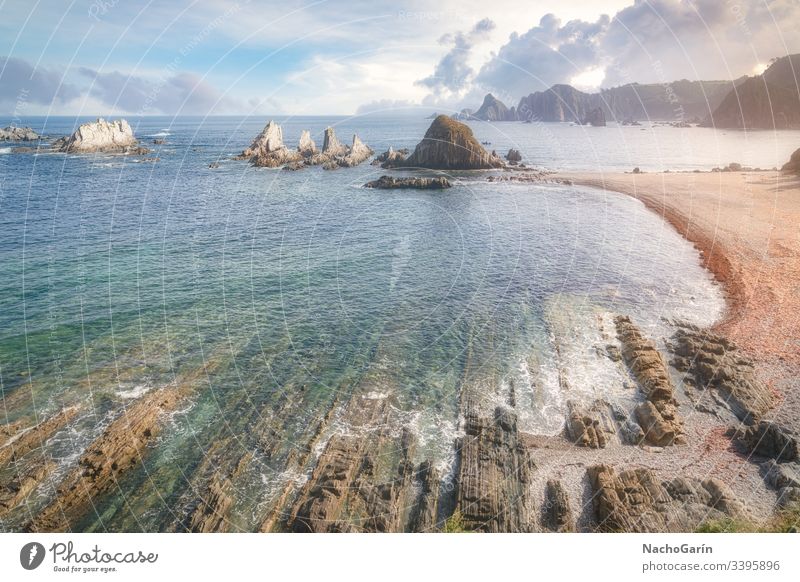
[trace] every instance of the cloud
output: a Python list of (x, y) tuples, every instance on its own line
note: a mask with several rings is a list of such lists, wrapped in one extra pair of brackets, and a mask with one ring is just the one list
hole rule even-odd
[(445, 35), (439, 40), (440, 44), (451, 46), (450, 50), (442, 57), (435, 67), (433, 74), (417, 81), (416, 84), (431, 89), (434, 94), (439, 95), (443, 93), (457, 93), (467, 88), (474, 75), (474, 70), (469, 64), (472, 49), (479, 42), (486, 39), (487, 35), (495, 28), (495, 23), (486, 17), (478, 22), (466, 33), (460, 32)]
[(557, 83), (565, 83), (599, 61), (600, 49), (597, 45), (597, 38), (607, 28), (609, 21), (608, 16), (601, 16), (594, 24), (573, 19), (562, 26), (561, 20), (552, 14), (541, 17), (540, 24), (521, 35), (514, 33), (493, 58), (482, 67), (476, 79), (477, 83), (488, 91), (504, 92), (518, 96), (546, 88)]
[(800, 18), (800, 4), (795, 0), (767, 0), (763, 2), (720, 2), (716, 0), (636, 0), (633, 4), (618, 11), (613, 17), (601, 16), (594, 21), (572, 20), (564, 23), (551, 13), (542, 17), (538, 25), (521, 34), (512, 33), (507, 41), (480, 69), (472, 84), (484, 92), (504, 93), (517, 99), (528, 93), (589, 75), (599, 79), (599, 70), (604, 72), (602, 86), (609, 87), (631, 82), (660, 83), (681, 79), (728, 79), (751, 73), (759, 65), (775, 57), (800, 51), (800, 35), (794, 34)]
[(151, 79), (128, 75), (117, 71), (102, 73), (89, 68), (81, 67), (78, 72), (92, 80), (91, 86), (88, 90), (89, 96), (112, 108), (138, 114), (152, 114), (156, 113), (169, 114), (202, 115), (218, 113), (230, 113), (243, 110), (241, 104), (225, 95), (218, 89), (194, 73), (179, 72), (156, 79)]
[(28, 103), (43, 105), (49, 105), (55, 103), (66, 103), (80, 96), (80, 92), (74, 85), (64, 82), (63, 73), (41, 67), (35, 68), (25, 60), (12, 57), (0, 57), (0, 105), (12, 104), (16, 107), (22, 107)]
[(360, 115), (391, 110), (402, 109), (419, 108), (420, 104), (414, 102), (409, 100), (397, 99), (380, 99), (359, 105), (357, 109), (357, 114)]

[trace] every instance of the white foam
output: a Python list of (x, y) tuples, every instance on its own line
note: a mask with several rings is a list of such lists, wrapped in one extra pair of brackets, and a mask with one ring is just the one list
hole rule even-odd
[(151, 390), (152, 386), (145, 384), (140, 384), (133, 386), (135, 387), (125, 390), (118, 390), (116, 393), (117, 396), (122, 399), (137, 399)]
[(153, 134), (149, 134), (148, 137), (166, 137), (171, 135), (171, 133), (165, 130)]
[(2, 147), (4, 148), (0, 148), (0, 154), (7, 154), (11, 153), (12, 149), (13, 148), (7, 147)]

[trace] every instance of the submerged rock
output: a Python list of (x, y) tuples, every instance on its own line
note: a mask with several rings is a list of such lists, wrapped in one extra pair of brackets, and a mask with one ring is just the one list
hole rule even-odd
[(83, 123), (71, 136), (59, 139), (54, 144), (55, 149), (62, 152), (75, 153), (118, 153), (142, 155), (149, 152), (146, 148), (140, 147), (128, 122), (123, 119), (109, 122), (99, 117), (95, 122)]
[(37, 141), (41, 136), (35, 132), (32, 128), (28, 127), (8, 126), (0, 130), (0, 141)]
[(444, 177), (427, 178), (423, 177), (405, 177), (399, 178), (383, 175), (379, 179), (365, 183), (364, 188), (389, 189), (405, 189), (409, 188), (418, 189), (446, 189), (452, 186), (450, 182)]
[(468, 126), (441, 114), (433, 122), (427, 131), (423, 139), (416, 147), (412, 155), (405, 160), (385, 164), (385, 167), (416, 167), (434, 169), (465, 170), (501, 168), (503, 164), (499, 158), (488, 153), (476, 139)]

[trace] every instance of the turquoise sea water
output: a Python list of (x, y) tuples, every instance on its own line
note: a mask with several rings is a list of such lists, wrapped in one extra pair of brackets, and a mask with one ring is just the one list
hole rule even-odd
[[(280, 489), (290, 480), (302, 482), (307, 471), (285, 472), (286, 459), (307, 442), (310, 425), (369, 371), (379, 369), (386, 385), (375, 387), (375, 399), (391, 393), (399, 414), (419, 437), (425, 451), (446, 469), (457, 424), (459, 384), (468, 358), (496, 387), (514, 383), (523, 431), (551, 434), (562, 429), (564, 401), (558, 387), (557, 367), (568, 368), (574, 390), (598, 394), (616, 384), (601, 360), (579, 348), (612, 313), (629, 313), (657, 339), (667, 336), (673, 318), (708, 324), (724, 309), (721, 291), (701, 267), (697, 252), (658, 217), (628, 197), (574, 186), (485, 182), (484, 175), (455, 175), (456, 186), (443, 192), (367, 190), (360, 185), (384, 172), (372, 165), (326, 172), (317, 167), (294, 172), (253, 168), (228, 158), (242, 150), (266, 123), (265, 119), (148, 118), (131, 122), (144, 144), (162, 136), (165, 145), (152, 145), (154, 162), (126, 156), (0, 154), (0, 368), (3, 396), (0, 424), (35, 415), (45, 418), (66, 404), (83, 403), (82, 414), (46, 444), (59, 469), (30, 502), (46, 503), (57, 481), (121, 408), (149, 390), (190, 378), (194, 388), (187, 404), (175, 412), (150, 453), (80, 525), (85, 530), (163, 530), (172, 527), (193, 484), (193, 476), (213, 444), (231, 438), (241, 450), (254, 450), (255, 463), (233, 511), (236, 527), (253, 530)], [(708, 168), (734, 161), (771, 168), (788, 155), (790, 138), (669, 128), (600, 128), (475, 123), (476, 134), (501, 152), (518, 146), (528, 164), (540, 167), (678, 169)], [(308, 128), (320, 144), (324, 126), (334, 124), (343, 142), (356, 132), (377, 151), (415, 145), (430, 121), (407, 119), (315, 118), (281, 120), (290, 146)], [(76, 119), (17, 120), (53, 136), (69, 133)], [(268, 436), (250, 429), (271, 414), (283, 420)], [(0, 523), (1, 529), (16, 529), (27, 520), (24, 508)], [(675, 151), (689, 130), (698, 152)], [(721, 144), (716, 152), (701, 142)], [(548, 139), (563, 147), (547, 149)]]

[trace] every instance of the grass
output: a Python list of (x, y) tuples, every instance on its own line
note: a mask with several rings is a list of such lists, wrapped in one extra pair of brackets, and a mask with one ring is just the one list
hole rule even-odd
[(696, 531), (698, 533), (796, 533), (800, 531), (800, 502), (779, 511), (771, 520), (760, 526), (746, 520), (741, 520), (730, 518), (726, 518), (708, 521), (700, 525)]
[(445, 522), (442, 529), (442, 533), (465, 533), (469, 532), (465, 525), (463, 516), (457, 509)]

